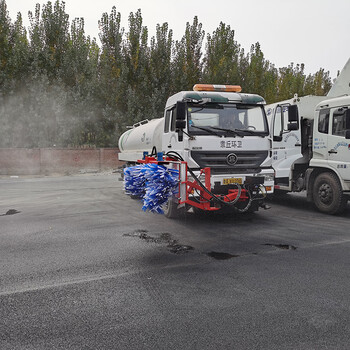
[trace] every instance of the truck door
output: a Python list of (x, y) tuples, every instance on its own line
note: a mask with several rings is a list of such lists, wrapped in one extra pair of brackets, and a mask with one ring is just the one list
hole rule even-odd
[(174, 151), (179, 153), (182, 154), (181, 150), (183, 147), (181, 142), (179, 142), (178, 138), (178, 134), (176, 131), (176, 110), (175, 106), (165, 111), (165, 115), (164, 132), (162, 136), (162, 150), (166, 153), (170, 151)]
[(330, 109), (330, 125), (328, 137), (327, 153), (327, 157), (329, 166), (339, 173), (340, 177), (344, 180), (350, 180), (350, 140), (345, 138), (346, 128), (346, 115), (349, 107), (345, 107), (337, 108), (339, 107)]
[(317, 122), (314, 127), (313, 148), (313, 161), (316, 161), (318, 166), (323, 166), (325, 161), (328, 161), (328, 139), (330, 119), (330, 108), (325, 108), (320, 110), (318, 115)]
[(282, 183), (289, 186), (289, 178), (291, 170), (291, 166), (295, 160), (302, 157), (301, 146), (300, 128), (297, 130), (288, 131), (288, 106), (278, 105), (275, 110), (272, 127), (273, 129), (273, 138), (272, 157), (273, 167), (276, 173), (277, 183)]

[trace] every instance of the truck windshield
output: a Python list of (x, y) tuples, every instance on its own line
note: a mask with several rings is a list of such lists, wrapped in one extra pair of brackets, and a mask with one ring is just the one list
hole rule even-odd
[(218, 135), (237, 136), (235, 135), (242, 136), (252, 135), (263, 136), (268, 135), (268, 128), (265, 113), (262, 105), (225, 104), (217, 104), (210, 103), (203, 105), (199, 105), (189, 104), (187, 109), (188, 113), (188, 129), (191, 134), (202, 135), (213, 134), (214, 130)]

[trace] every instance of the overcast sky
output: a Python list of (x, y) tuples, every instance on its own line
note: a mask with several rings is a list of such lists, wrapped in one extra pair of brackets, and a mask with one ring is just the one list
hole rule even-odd
[[(100, 0), (96, 1), (72, 0), (65, 0), (66, 12), (70, 15), (70, 22), (76, 17), (85, 17), (85, 34), (98, 39), (98, 21), (104, 12), (109, 13), (114, 5), (121, 14), (123, 27), (128, 31), (128, 19), (129, 13), (141, 9), (144, 26), (148, 28), (150, 36), (154, 35), (157, 22), (161, 24), (167, 22), (174, 33), (174, 40), (181, 39), (185, 31), (186, 21), (192, 24), (194, 16), (197, 16), (206, 33), (212, 33), (219, 25), (221, 21), (235, 30), (235, 39), (247, 52), (252, 44), (259, 42), (266, 59), (273, 63), (277, 68), (286, 66), (292, 62), (297, 63), (304, 63), (306, 73), (314, 73), (320, 68), (330, 71), (331, 77), (335, 78), (338, 70), (341, 70), (350, 56), (350, 27), (349, 23), (350, 7), (350, 0), (244, 0), (176, 0), (172, 1), (164, 0)], [(46, 4), (48, 1), (28, 0), (6, 0), (11, 19), (15, 20), (17, 12), (21, 12), (24, 20), (24, 24), (28, 29), (28, 10), (34, 11), (35, 3)]]

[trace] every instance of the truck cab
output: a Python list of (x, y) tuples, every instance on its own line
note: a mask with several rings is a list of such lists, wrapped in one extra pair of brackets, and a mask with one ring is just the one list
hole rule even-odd
[[(343, 96), (326, 100), (317, 105), (315, 113), (315, 119), (313, 131), (312, 150), (312, 157), (310, 161), (310, 168), (313, 169), (309, 171), (308, 177), (315, 181), (317, 180), (317, 174), (321, 171), (329, 173), (332, 177), (336, 178), (340, 189), (344, 194), (346, 200), (350, 194), (350, 96)], [(333, 194), (329, 192), (334, 191), (328, 186), (324, 185), (317, 189), (317, 183), (312, 193), (314, 200), (319, 200), (324, 203)]]
[(307, 191), (307, 199), (315, 204), (316, 208), (322, 212), (333, 214), (341, 213), (345, 208), (350, 195), (349, 179), (350, 175), (350, 148), (349, 144), (350, 130), (350, 63), (349, 59), (326, 96), (308, 96), (300, 97), (296, 94), (292, 99), (287, 100), (265, 106), (270, 129), (272, 163), (275, 173), (275, 193), (281, 193)]
[(335, 214), (343, 211), (350, 195), (350, 97), (346, 96), (336, 98), (321, 96), (311, 96), (299, 97), (295, 95), (293, 99), (277, 103), (266, 107), (271, 132), (272, 146), (272, 162), (275, 173), (275, 191), (294, 192), (307, 191), (307, 198), (314, 203), (318, 210), (330, 214)]
[[(268, 138), (269, 133), (267, 121), (263, 106), (265, 102), (263, 98), (257, 95), (243, 94), (235, 92), (205, 91), (187, 91), (181, 92), (169, 98), (166, 104), (164, 118), (164, 132), (162, 138), (162, 147), (163, 152), (177, 153), (188, 162), (188, 166), (196, 172), (206, 167), (210, 167), (212, 176), (212, 187), (233, 183), (243, 184), (248, 176), (263, 176), (267, 181), (266, 186), (269, 193), (273, 191), (273, 175), (269, 151), (270, 145)], [(178, 113), (181, 108), (181, 115)]]
[(311, 157), (310, 147), (313, 121), (316, 105), (326, 98), (323, 96), (311, 96), (299, 97), (295, 93), (294, 98), (265, 106), (269, 124), (271, 141), (272, 145), (271, 149), (272, 153), (272, 163), (275, 173), (275, 190), (292, 191), (302, 191), (305, 187), (303, 175), (309, 164)]

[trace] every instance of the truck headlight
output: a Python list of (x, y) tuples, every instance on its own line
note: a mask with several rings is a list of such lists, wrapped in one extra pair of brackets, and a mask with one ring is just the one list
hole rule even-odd
[(268, 174), (264, 174), (264, 178), (265, 182), (269, 182), (274, 181), (274, 174), (272, 173)]

